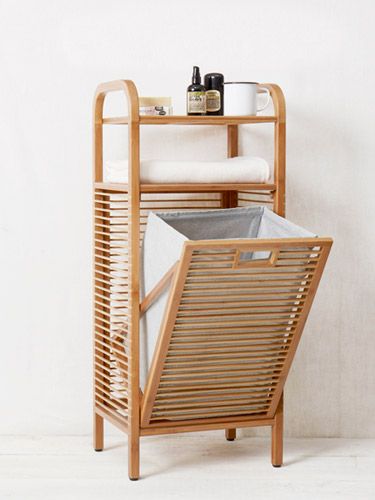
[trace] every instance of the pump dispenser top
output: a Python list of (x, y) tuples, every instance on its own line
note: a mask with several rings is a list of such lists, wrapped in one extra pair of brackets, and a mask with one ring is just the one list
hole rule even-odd
[(200, 70), (198, 66), (193, 66), (192, 84), (201, 84), (201, 81)]
[(205, 87), (201, 84), (201, 80), (200, 71), (198, 66), (193, 66), (192, 84), (188, 86), (187, 91), (187, 115), (206, 115), (206, 91)]

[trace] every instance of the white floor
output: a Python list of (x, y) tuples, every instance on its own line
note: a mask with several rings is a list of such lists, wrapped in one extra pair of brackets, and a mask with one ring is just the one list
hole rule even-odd
[(106, 499), (110, 500), (227, 499), (231, 500), (244, 499), (310, 499), (319, 500), (332, 499), (375, 500), (375, 440), (313, 439), (286, 439), (285, 444), (285, 466), (278, 469), (272, 467), (269, 460), (269, 439), (240, 437), (234, 442), (226, 442), (222, 432), (209, 432), (204, 434), (187, 434), (176, 436), (143, 438), (141, 450), (141, 480), (134, 482), (127, 480), (127, 454), (126, 437), (118, 436), (107, 437), (105, 451), (98, 453), (92, 451), (90, 437), (0, 437), (0, 499), (35, 500), (89, 500)]

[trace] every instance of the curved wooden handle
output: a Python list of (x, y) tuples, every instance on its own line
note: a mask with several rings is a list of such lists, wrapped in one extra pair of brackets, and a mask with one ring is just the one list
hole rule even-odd
[[(107, 94), (118, 91), (122, 91), (125, 95), (128, 106), (128, 114), (129, 136), (138, 134), (137, 128), (139, 127), (139, 101), (137, 89), (133, 81), (129, 80), (118, 80), (100, 84), (96, 90), (94, 98), (94, 182), (103, 182), (103, 116), (104, 102)], [(134, 156), (134, 164), (139, 163), (137, 155), (137, 150), (134, 154), (134, 144), (129, 149)], [(136, 165), (131, 165), (130, 171), (134, 172)], [(139, 173), (135, 177), (139, 177)]]
[(99, 84), (96, 90), (94, 98), (94, 114), (95, 122), (102, 123), (103, 115), (103, 106), (106, 95), (113, 92), (123, 91), (126, 97), (128, 105), (129, 121), (139, 121), (139, 102), (137, 89), (133, 81), (129, 80), (114, 80), (116, 81), (107, 82)]

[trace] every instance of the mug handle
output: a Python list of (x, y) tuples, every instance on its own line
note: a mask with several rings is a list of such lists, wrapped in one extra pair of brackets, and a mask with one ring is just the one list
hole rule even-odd
[[(257, 85), (257, 93), (266, 93), (267, 95), (267, 99), (265, 105), (259, 108), (257, 108), (257, 112), (264, 110), (269, 104), (271, 96), (270, 97), (270, 92), (268, 88)], [(260, 89), (263, 92), (259, 92)]]

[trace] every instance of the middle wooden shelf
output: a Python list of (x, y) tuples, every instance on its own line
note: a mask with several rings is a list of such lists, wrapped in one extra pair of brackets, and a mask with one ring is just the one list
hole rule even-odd
[[(154, 184), (150, 184), (142, 183), (139, 190), (143, 193), (167, 193), (180, 193), (199, 192), (206, 193), (213, 192), (236, 191), (265, 191), (274, 192), (276, 189), (276, 184), (272, 183), (235, 183), (231, 184), (227, 183), (206, 184), (204, 183)], [(95, 182), (94, 187), (97, 189), (102, 189), (115, 192), (128, 192), (128, 185), (124, 183)]]

